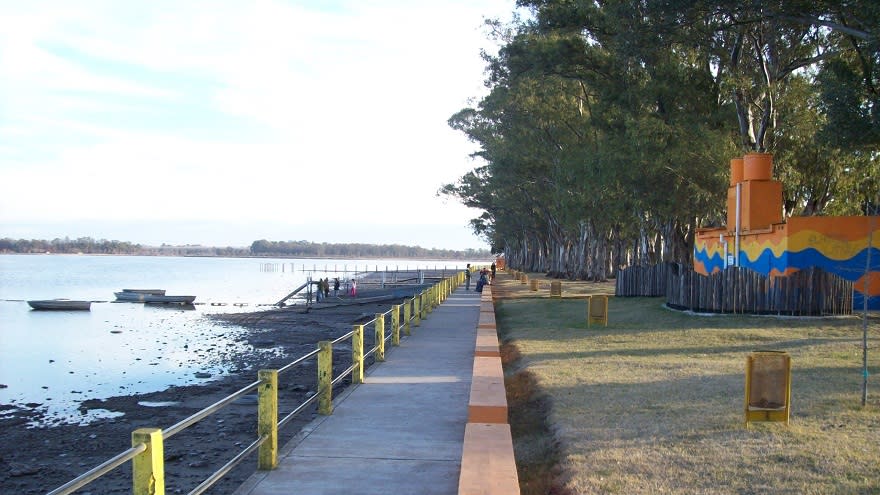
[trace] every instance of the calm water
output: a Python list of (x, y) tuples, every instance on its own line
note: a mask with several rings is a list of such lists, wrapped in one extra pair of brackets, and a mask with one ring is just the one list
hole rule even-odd
[[(242, 352), (257, 352), (236, 342), (238, 328), (213, 324), (205, 314), (266, 309), (306, 281), (307, 277), (349, 277), (366, 270), (447, 267), (464, 267), (465, 262), (397, 260), (293, 260), (261, 259), (53, 255), (0, 255), (0, 404), (37, 409), (46, 413), (51, 421), (85, 423), (104, 414), (99, 410), (83, 415), (77, 409), (82, 400), (157, 391), (169, 386), (207, 382), (230, 371), (232, 355)], [(114, 302), (114, 292), (126, 288), (165, 288), (168, 295), (196, 295), (195, 309)], [(91, 312), (32, 311), (25, 301), (32, 299), (51, 299), (56, 298), (94, 300)], [(209, 373), (212, 378), (196, 378), (196, 373)], [(11, 410), (0, 409), (0, 414), (13, 414)]]

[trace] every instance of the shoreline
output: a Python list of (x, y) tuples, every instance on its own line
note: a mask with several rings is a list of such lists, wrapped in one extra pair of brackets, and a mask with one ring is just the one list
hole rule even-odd
[[(170, 387), (158, 392), (88, 400), (79, 407), (82, 412), (101, 409), (124, 414), (118, 417), (99, 419), (86, 426), (70, 424), (28, 428), (27, 423), (39, 418), (25, 411), (9, 413), (9, 409), (0, 410), (0, 432), (4, 440), (0, 445), (0, 493), (43, 494), (64, 484), (130, 447), (131, 432), (140, 427), (167, 428), (255, 381), (258, 369), (277, 369), (312, 350), (319, 340), (331, 340), (350, 331), (352, 325), (371, 319), (378, 313), (387, 311), (396, 302), (382, 301), (309, 308), (298, 306), (255, 312), (205, 315), (214, 321), (244, 329), (239, 338), (253, 349), (277, 349), (276, 355), (255, 363), (249, 353), (234, 356), (235, 370), (208, 383)], [(234, 403), (194, 425), (168, 441), (165, 447), (167, 493), (189, 492), (255, 438), (256, 404), (248, 395)], [(316, 370), (313, 359), (284, 373), (279, 382), (279, 415), (291, 410), (315, 392)], [(95, 493), (129, 493), (131, 489), (131, 467), (123, 465), (83, 489)], [(256, 461), (245, 460), (216, 485), (218, 492), (231, 492), (255, 471)], [(310, 407), (279, 432), (281, 444), (291, 438), (316, 415)], [(344, 357), (333, 369), (337, 374), (348, 366)], [(334, 395), (348, 384), (343, 380), (334, 389)], [(371, 332), (365, 332), (365, 340), (372, 341)]]

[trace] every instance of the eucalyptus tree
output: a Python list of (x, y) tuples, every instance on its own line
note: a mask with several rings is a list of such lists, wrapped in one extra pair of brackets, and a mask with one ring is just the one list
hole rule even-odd
[(733, 111), (732, 105), (721, 97), (721, 86), (710, 45), (695, 43), (694, 39), (704, 32), (705, 26), (687, 27), (676, 23), (672, 11), (657, 10), (649, 4), (644, 5), (621, 1), (589, 2), (536, 1), (519, 3), (534, 8), (537, 30), (557, 42), (557, 51), (544, 50), (542, 55), (559, 54), (554, 62), (544, 62), (543, 69), (563, 76), (577, 77), (595, 96), (593, 125), (598, 127), (602, 134), (598, 149), (608, 180), (609, 189), (623, 193), (606, 199), (625, 204), (629, 210), (625, 222), (637, 226), (631, 239), (635, 261), (646, 262), (666, 260), (687, 261), (691, 256), (694, 229), (702, 216), (718, 218), (723, 196), (727, 159), (731, 150), (729, 117)]
[(775, 152), (780, 176), (785, 184), (787, 212), (813, 213), (853, 210), (843, 196), (848, 187), (858, 186), (863, 197), (876, 197), (877, 167), (878, 113), (877, 5), (863, 0), (851, 2), (676, 0), (663, 2), (608, 0), (520, 0), (518, 5), (532, 9), (532, 20), (506, 28), (505, 44), (496, 57), (487, 57), (489, 94), (476, 108), (461, 110), (449, 123), (478, 143), (486, 165), (441, 190), (486, 211), (471, 224), (522, 267), (571, 277), (601, 279), (617, 266), (628, 263), (689, 260), (696, 226), (722, 222), (728, 158), (747, 151)]

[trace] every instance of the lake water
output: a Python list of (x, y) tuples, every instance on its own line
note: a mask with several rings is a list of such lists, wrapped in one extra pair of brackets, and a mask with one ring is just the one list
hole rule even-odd
[[(426, 268), (462, 268), (471, 260), (454, 262), (423, 260), (319, 260), (61, 255), (0, 255), (0, 405), (44, 411), (49, 422), (85, 423), (110, 413), (94, 409), (86, 415), (77, 410), (82, 400), (159, 391), (173, 385), (183, 385), (209, 381), (230, 371), (231, 356), (241, 352), (259, 352), (237, 342), (236, 336), (242, 329), (212, 323), (205, 314), (262, 310), (275, 303), (311, 277), (349, 278), (365, 271)], [(168, 295), (196, 295), (195, 309), (184, 310), (177, 306), (116, 303), (114, 293), (124, 288), (165, 289)], [(94, 300), (90, 311), (33, 311), (26, 300), (56, 298)], [(15, 414), (13, 409), (0, 407), (0, 414)], [(210, 374), (211, 378), (196, 378), (196, 373)]]

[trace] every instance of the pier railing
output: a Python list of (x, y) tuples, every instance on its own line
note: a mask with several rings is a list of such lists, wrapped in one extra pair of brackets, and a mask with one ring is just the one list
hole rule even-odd
[[(257, 392), (257, 437), (253, 441), (189, 493), (191, 495), (204, 493), (253, 453), (257, 452), (257, 470), (270, 470), (277, 467), (278, 447), (278, 431), (316, 401), (318, 413), (326, 415), (333, 414), (332, 387), (350, 376), (352, 384), (363, 383), (366, 357), (373, 356), (375, 361), (385, 361), (385, 345), (389, 340), (393, 346), (399, 345), (401, 330), (409, 337), (412, 327), (417, 326), (466, 279), (461, 271), (443, 279), (400, 304), (362, 324), (354, 325), (351, 331), (331, 341), (320, 341), (315, 349), (278, 369), (259, 370), (257, 380), (168, 428), (140, 428), (132, 432), (132, 447), (52, 491), (47, 495), (66, 495), (74, 492), (130, 461), (132, 465), (132, 493), (136, 495), (165, 493), (164, 443), (175, 435), (208, 417), (246, 395)], [(278, 406), (279, 376), (311, 359), (317, 359), (317, 393), (308, 398), (279, 421)], [(351, 339), (352, 365), (333, 377), (333, 345)], [(364, 350), (364, 331), (370, 325), (374, 329), (374, 347)], [(386, 334), (386, 318), (390, 319), (390, 334)]]

